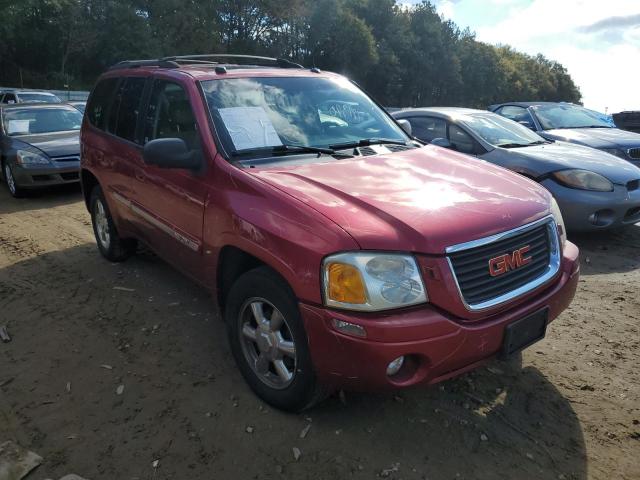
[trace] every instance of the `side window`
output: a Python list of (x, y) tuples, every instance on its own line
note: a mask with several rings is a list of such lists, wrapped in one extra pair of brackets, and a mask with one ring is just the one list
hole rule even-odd
[(195, 150), (200, 149), (200, 144), (196, 121), (186, 91), (178, 84), (162, 80), (156, 80), (153, 87), (148, 108), (145, 119), (144, 143), (159, 138), (179, 138), (185, 141), (189, 149)]
[(119, 78), (109, 78), (100, 81), (94, 89), (88, 102), (86, 109), (86, 113), (90, 123), (97, 128), (105, 131), (107, 123), (107, 118), (114, 94), (119, 81)]
[(3, 103), (10, 104), (15, 104), (17, 101), (16, 96), (13, 94), (6, 94), (3, 99)]
[(504, 106), (499, 109), (497, 113), (504, 117), (525, 125), (530, 128), (534, 128), (534, 123), (532, 118), (530, 114), (526, 108), (517, 106)]
[(136, 141), (136, 128), (140, 110), (140, 106), (146, 81), (146, 78), (138, 77), (130, 77), (121, 83), (115, 98), (111, 114), (109, 118), (107, 130), (112, 133), (121, 138), (134, 142)]
[(477, 153), (476, 143), (471, 136), (459, 127), (450, 123), (449, 130), (449, 140), (452, 145), (458, 152), (469, 154), (473, 154)]
[(443, 119), (431, 117), (409, 117), (411, 118), (406, 118), (410, 123), (412, 127), (412, 132), (414, 136), (423, 141), (429, 143), (437, 138), (447, 138), (446, 129), (446, 121)]

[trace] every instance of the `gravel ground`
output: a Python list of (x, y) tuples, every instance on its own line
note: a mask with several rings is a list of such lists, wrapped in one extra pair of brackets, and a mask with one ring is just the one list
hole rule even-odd
[(640, 479), (640, 423), (640, 295), (640, 225), (617, 232), (572, 238), (582, 249), (582, 279), (573, 306), (551, 325), (546, 339), (524, 352), (522, 366), (496, 363), (441, 385), (385, 394), (348, 394), (331, 398), (305, 415), (288, 415), (269, 408), (248, 390), (233, 362), (213, 300), (205, 292), (150, 253), (142, 252), (124, 264), (112, 265), (98, 256), (88, 217), (77, 188), (49, 191), (21, 200), (11, 199), (3, 187), (0, 191), (0, 325), (7, 325), (13, 341), (0, 344), (0, 442), (12, 440), (44, 457), (43, 464), (29, 476), (29, 480), (55, 479), (72, 472), (90, 479), (356, 479)]

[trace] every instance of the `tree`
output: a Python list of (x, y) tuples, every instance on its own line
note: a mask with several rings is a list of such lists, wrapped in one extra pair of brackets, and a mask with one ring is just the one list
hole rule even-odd
[(470, 30), (460, 31), (455, 24), (440, 17), (432, 3), (425, 1), (409, 9), (395, 0), (133, 0), (126, 2), (114, 0), (0, 0), (3, 16), (0, 28), (0, 84), (44, 88), (61, 88), (69, 82), (75, 88), (89, 88), (102, 71), (120, 60), (197, 53), (228, 53), (257, 54), (289, 58), (305, 64), (343, 73), (353, 78), (385, 105), (396, 106), (458, 105), (483, 108), (490, 103), (520, 99), (580, 101), (580, 93), (564, 66), (541, 55), (533, 57), (517, 51), (506, 45), (494, 46), (479, 42)]

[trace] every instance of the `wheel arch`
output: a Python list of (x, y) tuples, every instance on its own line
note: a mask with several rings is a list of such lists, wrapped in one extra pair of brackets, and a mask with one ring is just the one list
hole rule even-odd
[(89, 169), (83, 168), (81, 171), (81, 184), (83, 196), (86, 208), (90, 212), (90, 207), (91, 193), (95, 187), (100, 184), (97, 178)]
[(285, 276), (273, 263), (258, 257), (234, 245), (226, 245), (219, 250), (216, 272), (216, 278), (215, 282), (216, 290), (216, 298), (220, 311), (224, 313), (226, 301), (229, 291), (238, 278), (247, 272), (260, 267), (265, 267), (270, 269), (273, 273), (279, 277), (288, 288), (291, 294), (295, 297), (295, 293), (290, 283)]

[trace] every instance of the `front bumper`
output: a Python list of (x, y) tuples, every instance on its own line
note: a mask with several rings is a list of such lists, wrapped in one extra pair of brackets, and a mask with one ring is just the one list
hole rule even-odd
[(613, 192), (596, 192), (567, 188), (548, 178), (540, 183), (550, 191), (559, 204), (567, 230), (575, 232), (600, 230), (634, 224), (640, 222), (640, 189), (629, 191), (625, 186), (615, 185)]
[(66, 162), (53, 162), (48, 165), (26, 167), (14, 164), (12, 168), (13, 175), (17, 185), (21, 188), (26, 189), (30, 189), (63, 184), (76, 183), (80, 181), (80, 163), (77, 161), (70, 161)]
[[(410, 386), (421, 383), (435, 383), (457, 375), (476, 367), (497, 355), (501, 349), (505, 326), (543, 308), (549, 308), (549, 321), (555, 319), (571, 302), (575, 293), (579, 276), (578, 248), (567, 241), (558, 278), (535, 296), (511, 309), (505, 309), (484, 319), (467, 321), (455, 317), (430, 305), (418, 307), (401, 313), (365, 314), (354, 312), (342, 312), (305, 304), (300, 307), (308, 337), (312, 359), (319, 381), (330, 388), (344, 388), (352, 390), (375, 390)], [(365, 327), (367, 338), (358, 338), (338, 332), (333, 326), (333, 318)], [(387, 365), (402, 354), (408, 358), (397, 376), (389, 377), (386, 373)]]

